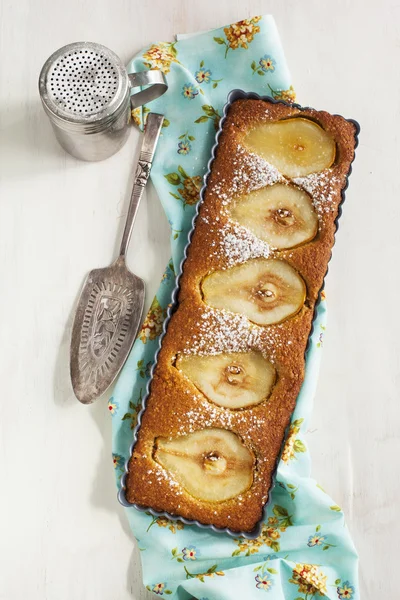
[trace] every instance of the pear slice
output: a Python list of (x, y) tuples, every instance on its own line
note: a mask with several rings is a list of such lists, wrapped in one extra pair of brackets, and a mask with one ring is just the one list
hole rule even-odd
[(237, 199), (232, 207), (227, 212), (233, 220), (249, 229), (260, 239), (279, 249), (292, 248), (309, 241), (314, 238), (318, 230), (318, 217), (314, 210), (311, 198), (306, 192), (293, 185), (277, 184), (259, 189)]
[(195, 355), (179, 355), (176, 362), (176, 367), (211, 401), (220, 406), (233, 409), (243, 408), (258, 404), (269, 396), (276, 379), (276, 371), (272, 364), (264, 358), (260, 352), (252, 351), (248, 352), (224, 353), (216, 355), (203, 356)]
[(252, 485), (253, 477), (254, 455), (243, 443), (239, 436), (230, 431), (217, 428), (206, 428), (189, 434), (170, 439), (164, 438), (157, 438), (155, 442), (154, 458), (160, 464), (186, 489), (189, 494), (200, 500), (210, 502), (223, 502), (244, 492)]
[(260, 258), (251, 260), (243, 264), (221, 271), (216, 271), (205, 277), (201, 285), (204, 302), (213, 307), (245, 315), (251, 321), (259, 325), (268, 325), (281, 322), (296, 314), (303, 306), (306, 296), (306, 287), (302, 278), (287, 262), (277, 259), (268, 259)]
[(257, 154), (277, 168), (282, 174), (292, 178), (305, 176), (328, 168), (334, 163), (336, 152), (336, 144), (331, 135), (311, 120), (299, 117), (259, 125), (248, 131), (243, 140), (243, 144), (248, 150)]

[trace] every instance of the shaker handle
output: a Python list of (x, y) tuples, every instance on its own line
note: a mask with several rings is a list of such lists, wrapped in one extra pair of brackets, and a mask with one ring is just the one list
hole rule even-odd
[(130, 82), (131, 88), (141, 87), (146, 85), (150, 86), (145, 89), (131, 95), (130, 101), (132, 109), (139, 107), (159, 97), (167, 91), (168, 85), (164, 73), (159, 70), (149, 70), (146, 71), (128, 74)]

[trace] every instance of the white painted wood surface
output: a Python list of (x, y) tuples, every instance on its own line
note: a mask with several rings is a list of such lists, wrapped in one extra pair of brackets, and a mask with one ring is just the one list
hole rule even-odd
[[(63, 44), (82, 39), (97, 41), (115, 50), (125, 60), (151, 41), (170, 40), (175, 32), (190, 32), (220, 26), (251, 15), (272, 12), (277, 21), (300, 102), (357, 118), (362, 125), (361, 140), (328, 279), (329, 323), (313, 421), (308, 438), (313, 456), (313, 474), (344, 509), (361, 558), (362, 598), (398, 598), (398, 518), (396, 508), (400, 487), (398, 460), (400, 449), (399, 434), (400, 338), (399, 334), (400, 254), (399, 238), (400, 204), (399, 183), (400, 1), (338, 0), (334, 3), (317, 0), (258, 1), (210, 0), (194, 3), (182, 0), (120, 1), (0, 0), (0, 114), (1, 136), (0, 167), (1, 380), (3, 392), (0, 425), (1, 492), (0, 497), (0, 599), (5, 600), (143, 600), (149, 597), (141, 584), (139, 553), (115, 496), (114, 476), (110, 462), (110, 420), (104, 401), (87, 408), (74, 401), (68, 374), (68, 347), (73, 306), (86, 271), (110, 263), (127, 206), (132, 164), (138, 137), (134, 132), (121, 153), (101, 164), (84, 164), (66, 155), (58, 146), (39, 103), (36, 84), (40, 67), (49, 54)], [(129, 254), (129, 265), (147, 281), (149, 301), (157, 287), (168, 252), (168, 227), (155, 194), (150, 190), (141, 208)]]

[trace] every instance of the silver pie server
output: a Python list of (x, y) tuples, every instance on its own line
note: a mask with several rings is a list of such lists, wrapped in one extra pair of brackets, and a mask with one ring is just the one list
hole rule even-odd
[(118, 258), (110, 267), (93, 270), (88, 274), (81, 293), (75, 315), (72, 331), (70, 354), (70, 365), (71, 379), (74, 392), (79, 401), (85, 404), (91, 403), (104, 393), (113, 382), (127, 358), (139, 328), (143, 311), (145, 295), (145, 283), (127, 268), (125, 258), (135, 219), (144, 188), (148, 180), (155, 151), (164, 117), (155, 113), (149, 113), (135, 176), (128, 213)]

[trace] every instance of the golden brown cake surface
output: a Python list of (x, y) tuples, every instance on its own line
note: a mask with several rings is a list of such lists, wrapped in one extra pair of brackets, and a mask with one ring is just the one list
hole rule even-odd
[[(236, 100), (230, 107), (221, 135), (181, 278), (177, 309), (172, 316), (162, 344), (126, 479), (126, 498), (131, 503), (236, 531), (251, 531), (261, 518), (284, 437), (304, 376), (304, 355), (311, 328), (315, 305), (323, 282), (334, 241), (335, 222), (356, 145), (356, 126), (342, 117), (262, 100)], [(210, 274), (225, 273), (241, 265), (261, 265), (272, 260), (286, 262), (305, 283), (305, 300), (298, 311), (278, 323), (264, 325), (256, 324), (252, 317), (205, 303)], [(284, 176), (258, 153), (249, 150), (248, 133), (260, 127), (296, 117), (319, 124), (334, 142), (336, 153), (328, 144), (318, 157), (318, 161), (335, 160), (328, 168), (300, 177)], [(260, 205), (259, 198), (248, 193), (277, 185), (292, 185), (308, 195), (298, 194), (301, 210), (312, 212), (307, 205), (308, 197), (318, 218), (318, 225), (310, 218), (305, 228), (304, 241), (298, 246), (278, 250), (233, 220), (239, 212), (235, 208), (244, 197), (256, 206)], [(268, 395), (260, 402), (256, 392), (254, 404), (233, 410), (220, 402), (218, 394), (206, 392), (211, 383), (219, 394), (211, 375), (204, 386), (185, 375), (197, 366), (183, 359), (187, 356), (224, 356), (228, 353), (249, 353), (256, 353), (255, 370), (262, 367), (262, 357), (268, 361), (268, 378), (262, 384)], [(182, 473), (169, 467), (171, 459), (158, 445), (182, 459), (174, 440), (206, 429), (222, 448), (237, 443), (226, 450), (226, 489), (222, 501), (214, 500), (212, 484), (215, 457), (204, 441), (188, 437), (187, 455), (180, 464)], [(203, 486), (211, 486), (206, 500), (197, 498), (199, 485), (186, 485), (189, 460), (193, 462), (193, 476), (200, 477), (196, 453), (203, 442), (205, 450), (202, 459), (206, 468)], [(233, 432), (232, 439), (219, 439), (219, 430)], [(229, 478), (236, 470), (243, 475), (237, 482)], [(243, 489), (236, 495), (229, 498), (229, 490)], [(202, 370), (210, 368), (204, 361), (199, 363)], [(213, 302), (219, 305), (220, 299), (216, 292)], [(247, 477), (248, 469), (252, 469), (252, 478)]]

